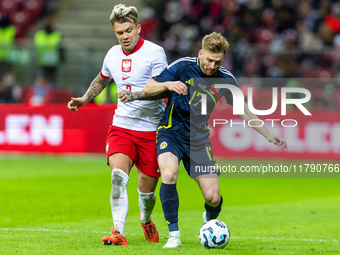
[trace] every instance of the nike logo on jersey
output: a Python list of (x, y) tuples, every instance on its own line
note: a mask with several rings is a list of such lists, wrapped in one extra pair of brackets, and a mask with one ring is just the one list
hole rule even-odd
[(122, 77), (122, 80), (125, 80), (131, 77), (129, 76), (127, 77)]

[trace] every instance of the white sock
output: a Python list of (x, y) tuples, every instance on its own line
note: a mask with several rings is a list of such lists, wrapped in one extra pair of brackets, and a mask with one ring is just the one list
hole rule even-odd
[(112, 171), (111, 179), (112, 187), (110, 198), (111, 210), (113, 219), (114, 229), (124, 236), (125, 236), (125, 224), (128, 211), (128, 198), (126, 188), (129, 180), (129, 176), (125, 172), (120, 169), (115, 168)]
[(149, 223), (151, 220), (151, 215), (156, 201), (156, 197), (155, 192), (147, 193), (143, 193), (138, 190), (139, 196), (139, 198), (138, 203), (141, 211), (141, 215), (140, 220), (142, 224)]
[(169, 237), (174, 236), (178, 238), (180, 238), (180, 232), (178, 229), (177, 231), (173, 231), (169, 232)]

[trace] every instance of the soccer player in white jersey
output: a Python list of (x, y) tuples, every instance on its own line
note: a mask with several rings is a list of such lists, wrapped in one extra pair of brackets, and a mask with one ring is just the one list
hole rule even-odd
[[(135, 164), (138, 170), (138, 187), (140, 212), (139, 216), (146, 240), (150, 242), (159, 242), (158, 233), (151, 219), (151, 214), (156, 201), (155, 190), (160, 173), (156, 158), (157, 153), (156, 146), (156, 130), (159, 122), (163, 116), (165, 105), (163, 100), (153, 100), (151, 101), (136, 101), (126, 104), (118, 102), (112, 124), (109, 130), (106, 143), (107, 163), (111, 168), (112, 172), (111, 178), (112, 188), (110, 196), (110, 201), (114, 226), (111, 228), (112, 236), (104, 236), (102, 242), (106, 245), (127, 245), (124, 229), (128, 210), (128, 198), (126, 190), (131, 169)], [(97, 96), (113, 79), (117, 85), (118, 90), (125, 90), (133, 92), (141, 92), (146, 82), (159, 74), (167, 65), (166, 55), (163, 48), (149, 41), (140, 38), (141, 26), (138, 22), (138, 13), (136, 8), (132, 6), (128, 7), (122, 4), (114, 6), (110, 19), (119, 44), (111, 48), (105, 57), (101, 71), (93, 81), (87, 91), (82, 97), (72, 98), (68, 105), (69, 110), (76, 111)]]

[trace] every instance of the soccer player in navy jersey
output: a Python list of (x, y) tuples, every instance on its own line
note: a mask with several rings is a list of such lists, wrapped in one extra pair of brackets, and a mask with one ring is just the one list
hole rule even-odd
[[(207, 125), (210, 114), (223, 95), (229, 104), (233, 105), (233, 98), (229, 89), (215, 89), (213, 84), (229, 84), (238, 86), (235, 77), (221, 65), (225, 54), (229, 46), (228, 42), (221, 34), (213, 32), (203, 38), (202, 47), (197, 58), (184, 57), (174, 62), (153, 80), (149, 81), (144, 88), (143, 92), (131, 93), (124, 91), (119, 91), (118, 96), (121, 101), (128, 102), (135, 100), (144, 100), (148, 97), (158, 96), (162, 93), (168, 97), (168, 102), (165, 114), (159, 125), (157, 132), (157, 158), (161, 173), (162, 184), (160, 190), (160, 197), (164, 214), (169, 230), (169, 239), (163, 248), (173, 248), (181, 246), (180, 234), (178, 224), (178, 213), (179, 201), (176, 186), (180, 160), (182, 160), (186, 170), (190, 176), (196, 180), (205, 200), (203, 218), (204, 222), (217, 218), (221, 210), (223, 199), (220, 192), (218, 173), (210, 171), (215, 164), (215, 159), (212, 153), (209, 138), (210, 133)], [(273, 134), (264, 126), (253, 128), (265, 137), (270, 142), (283, 148), (287, 148), (286, 142), (282, 137)], [(256, 115), (249, 111), (248, 106), (244, 102), (244, 115), (240, 116), (246, 121), (258, 119)], [(206, 115), (202, 115), (201, 108), (202, 94), (206, 94), (207, 102)], [(196, 166), (205, 166), (208, 171), (196, 172)]]

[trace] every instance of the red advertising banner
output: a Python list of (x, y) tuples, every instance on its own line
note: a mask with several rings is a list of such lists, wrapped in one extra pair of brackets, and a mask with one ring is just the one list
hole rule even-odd
[[(243, 158), (304, 158), (327, 159), (340, 159), (340, 111), (311, 111), (312, 116), (304, 115), (300, 110), (288, 111), (284, 117), (278, 112), (269, 116), (259, 116), (263, 123), (272, 133), (280, 135), (285, 138), (288, 144), (288, 150), (284, 150), (268, 142), (265, 138), (250, 127), (259, 124), (252, 121), (248, 123), (244, 121), (239, 117), (232, 114), (232, 108), (222, 109), (216, 108), (210, 118), (209, 125), (211, 132), (212, 149), (215, 156), (230, 158), (234, 157)], [(39, 107), (33, 107), (23, 104), (0, 104), (0, 151), (42, 152), (65, 153), (105, 153), (105, 145), (106, 135), (116, 107), (115, 105), (99, 106), (93, 104), (87, 105), (76, 112), (69, 111), (65, 104), (52, 104)]]
[[(231, 106), (230, 108), (218, 111), (214, 111), (210, 118), (209, 125), (211, 132), (210, 139), (212, 143), (212, 149), (215, 156), (222, 157), (257, 158), (303, 158), (326, 159), (340, 159), (340, 111), (311, 111), (311, 115), (304, 115), (299, 109), (287, 111), (287, 115), (281, 115), (280, 111), (274, 113), (268, 116), (258, 116), (263, 121), (260, 124), (255, 121), (246, 122), (238, 116), (233, 115)], [(283, 137), (287, 142), (288, 146), (288, 150), (282, 150), (281, 148), (270, 143), (261, 135), (250, 127), (264, 124), (273, 134), (277, 134)]]
[(72, 152), (105, 152), (105, 141), (108, 128), (112, 121), (112, 117), (116, 108), (116, 105), (104, 106), (99, 106), (92, 104), (86, 105), (77, 112), (73, 112), (68, 109), (65, 104), (51, 104), (38, 107), (34, 107), (24, 104), (0, 104), (0, 151), (46, 152), (61, 152), (65, 153)]

